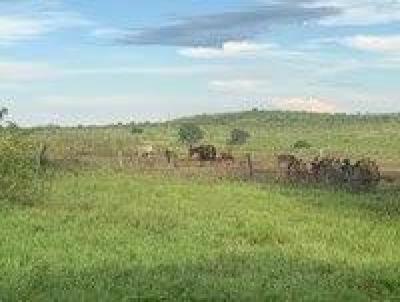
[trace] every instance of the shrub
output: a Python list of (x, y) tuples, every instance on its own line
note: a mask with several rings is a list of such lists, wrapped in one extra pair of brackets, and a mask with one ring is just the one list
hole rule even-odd
[(7, 124), (7, 128), (12, 131), (15, 130), (19, 129), (19, 128), (18, 124), (12, 121), (8, 121)]
[(235, 145), (241, 145), (245, 144), (250, 136), (251, 136), (247, 131), (239, 129), (235, 129), (231, 131), (230, 137), (228, 140), (228, 144)]
[(180, 142), (190, 144), (194, 144), (198, 142), (203, 139), (204, 135), (202, 129), (198, 126), (194, 124), (185, 124), (181, 126), (180, 127), (178, 131), (179, 140)]
[(294, 149), (308, 149), (312, 147), (312, 145), (308, 142), (304, 140), (298, 140), (300, 141), (296, 141), (293, 146)]
[(0, 198), (2, 201), (17, 202), (28, 204), (35, 201), (42, 189), (42, 183), (39, 171), (38, 161), (36, 157), (37, 147), (27, 136), (13, 131), (14, 132), (2, 132), (0, 138)]
[(144, 133), (144, 129), (137, 126), (132, 126), (131, 129), (131, 134), (142, 134)]

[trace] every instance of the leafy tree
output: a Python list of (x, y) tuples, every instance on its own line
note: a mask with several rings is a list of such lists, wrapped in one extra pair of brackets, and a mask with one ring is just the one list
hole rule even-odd
[(231, 131), (230, 137), (228, 140), (228, 144), (233, 145), (242, 145), (246, 143), (247, 141), (251, 136), (247, 131), (239, 129), (235, 129)]
[(5, 116), (7, 116), (9, 112), (7, 108), (6, 107), (2, 107), (0, 110), (0, 121), (1, 121), (3, 120)]
[(142, 134), (144, 133), (144, 129), (139, 127), (135, 125), (134, 124), (131, 128), (131, 134)]
[(13, 121), (8, 121), (7, 124), (7, 128), (11, 130), (15, 130), (20, 128), (19, 127), (17, 123)]
[(200, 127), (194, 124), (183, 124), (185, 125), (181, 125), (178, 131), (179, 141), (183, 143), (190, 144), (195, 144), (204, 138), (204, 133)]

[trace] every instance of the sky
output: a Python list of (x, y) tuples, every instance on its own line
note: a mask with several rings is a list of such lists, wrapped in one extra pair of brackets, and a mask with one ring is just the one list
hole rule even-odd
[(169, 119), (194, 114), (247, 110), (256, 107), (268, 110), (300, 110), (320, 112), (400, 112), (400, 0), (173, 0), (99, 0), (95, 1), (75, 0), (0, 0), (0, 105), (8, 107), (13, 119), (22, 125), (55, 124), (71, 125)]

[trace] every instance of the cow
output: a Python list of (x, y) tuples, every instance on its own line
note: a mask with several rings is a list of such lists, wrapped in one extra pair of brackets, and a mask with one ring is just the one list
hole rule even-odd
[(164, 153), (165, 156), (168, 164), (171, 164), (173, 161), (175, 166), (175, 161), (176, 155), (174, 151), (172, 149), (168, 148), (167, 148)]
[(189, 151), (189, 157), (193, 159), (196, 156), (197, 159), (201, 161), (215, 161), (217, 158), (217, 150), (215, 146), (211, 145), (203, 145), (196, 147), (190, 146)]
[(375, 187), (379, 183), (381, 179), (381, 175), (378, 166), (375, 161), (373, 161), (367, 158), (365, 158), (356, 162), (352, 168), (351, 183), (352, 188), (364, 188)]
[(139, 152), (142, 158), (150, 158), (154, 153), (154, 149), (152, 145), (144, 145), (146, 146), (142, 146), (139, 148)]

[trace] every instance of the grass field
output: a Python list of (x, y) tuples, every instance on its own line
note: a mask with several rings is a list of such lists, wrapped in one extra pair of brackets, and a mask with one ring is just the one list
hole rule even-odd
[(400, 229), (398, 191), (382, 188), (380, 192), (356, 194), (307, 188), (283, 187), (276, 184), (260, 184), (226, 181), (186, 180), (176, 176), (140, 175), (107, 171), (57, 174), (53, 179), (53, 188), (46, 200), (34, 207), (2, 206), (0, 214), (0, 301), (151, 301), (157, 300), (180, 301), (338, 301), (394, 300), (400, 299)]
[[(101, 168), (77, 165), (70, 167), (62, 166), (49, 171), (50, 190), (33, 206), (13, 205), (6, 201), (0, 204), (0, 301), (310, 301), (400, 301), (400, 188), (395, 184), (384, 184), (369, 192), (354, 192), (307, 186), (291, 186), (268, 181), (252, 181), (226, 178), (204, 173), (188, 175), (179, 170), (143, 171), (106, 165)], [(290, 146), (298, 139), (305, 139), (313, 145), (309, 155), (321, 148), (354, 157), (368, 155), (389, 167), (400, 167), (400, 117), (373, 117), (314, 115), (302, 113), (278, 113), (250, 112), (235, 115), (205, 116), (163, 124), (141, 125), (145, 130), (143, 135), (131, 135), (128, 127), (69, 129), (35, 129), (35, 137), (49, 143), (49, 157), (73, 159), (80, 156), (115, 157), (118, 151), (131, 152), (139, 145), (151, 143), (160, 150), (169, 146), (177, 147), (185, 155), (186, 149), (177, 143), (176, 129), (183, 122), (193, 122), (200, 125), (206, 132), (205, 142), (213, 143), (223, 150), (230, 130), (235, 127), (247, 130), (253, 135), (248, 144), (234, 149), (238, 153), (251, 151), (259, 158), (272, 161), (277, 152), (293, 151)]]

